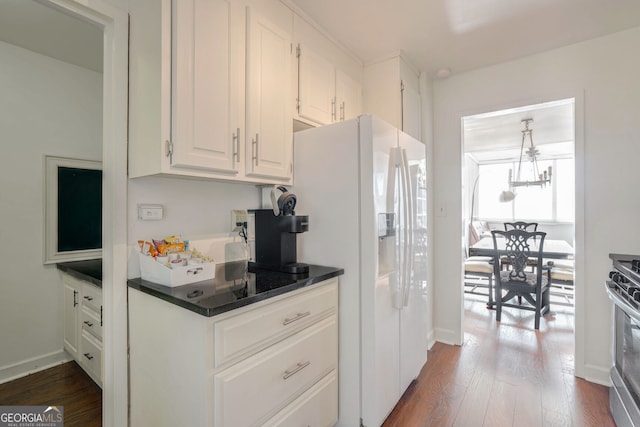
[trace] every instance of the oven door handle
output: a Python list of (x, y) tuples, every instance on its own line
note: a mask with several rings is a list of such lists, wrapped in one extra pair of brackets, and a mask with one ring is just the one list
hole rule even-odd
[(640, 322), (640, 313), (635, 309), (621, 296), (613, 290), (611, 289), (616, 287), (613, 281), (605, 281), (605, 289), (607, 294), (609, 298), (615, 305), (619, 307), (628, 315), (634, 319), (638, 322)]

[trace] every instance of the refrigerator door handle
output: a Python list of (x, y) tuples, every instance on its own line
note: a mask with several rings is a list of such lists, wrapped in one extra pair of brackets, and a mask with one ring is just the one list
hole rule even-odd
[(401, 154), (398, 147), (390, 147), (387, 181), (386, 205), (387, 212), (395, 212), (397, 220), (395, 225), (396, 231), (396, 244), (394, 249), (396, 262), (394, 276), (395, 281), (391, 283), (392, 303), (395, 308), (401, 309), (404, 298), (403, 287), (404, 289), (404, 280), (403, 275), (404, 271), (403, 264), (404, 260), (403, 245), (399, 245), (404, 239), (404, 221), (400, 213), (402, 212), (396, 212), (396, 197), (402, 198), (402, 190), (398, 195), (397, 186), (402, 186), (401, 162)]
[(407, 220), (406, 229), (407, 234), (406, 255), (406, 269), (404, 273), (403, 302), (404, 307), (408, 306), (412, 274), (414, 269), (415, 231), (415, 227), (414, 208), (413, 204), (414, 200), (414, 194), (406, 151), (405, 149), (401, 150), (401, 168), (403, 172), (404, 179), (403, 180), (405, 184), (404, 189), (405, 211)]
[(401, 183), (401, 193), (399, 199), (403, 222), (402, 227), (402, 231), (403, 239), (401, 247), (402, 258), (401, 269), (401, 298), (399, 308), (403, 307), (408, 297), (408, 285), (410, 278), (410, 260), (411, 232), (410, 209), (409, 190), (408, 186), (409, 184), (405, 158), (406, 154), (403, 149), (399, 149), (399, 171)]

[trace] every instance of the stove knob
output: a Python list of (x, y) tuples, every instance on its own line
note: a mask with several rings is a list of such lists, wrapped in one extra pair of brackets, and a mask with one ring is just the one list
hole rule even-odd
[(636, 291), (640, 291), (640, 288), (634, 286), (630, 286), (629, 288), (628, 286), (627, 292), (629, 296), (633, 297), (636, 292)]
[(619, 274), (621, 274), (616, 271), (610, 271), (609, 274), (609, 278), (615, 281), (615, 277), (619, 275)]
[(635, 292), (633, 295), (633, 299), (637, 302), (640, 302), (640, 292)]

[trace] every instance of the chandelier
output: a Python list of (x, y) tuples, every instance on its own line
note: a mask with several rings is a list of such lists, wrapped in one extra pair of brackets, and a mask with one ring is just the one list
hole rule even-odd
[[(513, 189), (517, 187), (522, 187), (539, 186), (542, 188), (551, 183), (552, 169), (550, 165), (548, 169), (541, 172), (538, 166), (537, 158), (540, 154), (538, 150), (534, 145), (532, 135), (533, 130), (529, 128), (529, 124), (534, 120), (531, 118), (521, 120), (525, 127), (522, 131), (522, 138), (519, 162), (516, 176), (514, 181), (512, 169), (509, 169), (508, 183), (509, 187), (509, 191), (503, 191), (500, 196), (500, 200), (505, 202), (513, 200), (516, 194)], [(523, 179), (522, 171), (523, 167), (523, 159), (524, 161), (526, 155), (525, 168), (528, 161), (530, 164), (530, 174), (527, 179)], [(525, 144), (528, 136), (529, 146), (525, 149)]]

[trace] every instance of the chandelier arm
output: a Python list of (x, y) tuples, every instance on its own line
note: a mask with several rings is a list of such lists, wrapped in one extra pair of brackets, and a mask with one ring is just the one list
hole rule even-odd
[(532, 136), (532, 130), (528, 130), (529, 137), (530, 141), (530, 147), (533, 166), (534, 181), (540, 179), (540, 175), (539, 168), (537, 161), (537, 155), (535, 147), (533, 143)]
[(525, 131), (522, 131), (522, 138), (520, 156), (518, 165), (518, 169), (516, 178), (516, 182), (520, 182), (521, 172), (521, 167), (523, 155), (524, 146), (525, 142)]

